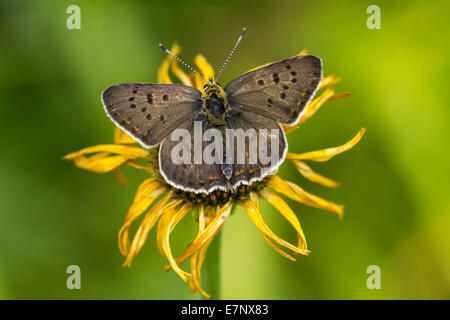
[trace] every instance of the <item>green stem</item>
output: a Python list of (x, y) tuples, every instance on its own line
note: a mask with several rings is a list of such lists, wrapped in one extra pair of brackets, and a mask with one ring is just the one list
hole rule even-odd
[(220, 274), (221, 276), (221, 265), (220, 261), (221, 255), (220, 256), (221, 246), (221, 237), (222, 231), (220, 231), (214, 238), (209, 247), (204, 261), (202, 273), (204, 286), (205, 291), (211, 295), (211, 299), (220, 300), (221, 279)]

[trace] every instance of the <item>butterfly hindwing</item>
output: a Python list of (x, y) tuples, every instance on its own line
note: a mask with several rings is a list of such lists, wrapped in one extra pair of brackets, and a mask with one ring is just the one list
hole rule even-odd
[(156, 84), (134, 83), (128, 83), (111, 86), (102, 93), (102, 101), (106, 112), (116, 125), (136, 139), (140, 144), (147, 148), (158, 144), (168, 135), (181, 124), (194, 117), (201, 110), (201, 93), (195, 88), (177, 84)]
[[(241, 111), (229, 120), (229, 127), (234, 130), (241, 129), (249, 134), (250, 130), (255, 130), (257, 136), (256, 143), (252, 142), (250, 138), (246, 138), (245, 142), (245, 146), (239, 146), (236, 139), (234, 145), (234, 155), (233, 174), (230, 180), (231, 187), (234, 188), (242, 184), (247, 185), (261, 180), (268, 174), (276, 171), (283, 160), (287, 151), (287, 142), (282, 128), (276, 121), (254, 113), (245, 111)], [(239, 154), (243, 155), (245, 163), (239, 163), (238, 158)], [(263, 160), (260, 152), (260, 148), (265, 151), (266, 160)], [(256, 158), (256, 161), (251, 159), (252, 155)], [(272, 151), (272, 142), (274, 145)], [(262, 145), (265, 141), (266, 145)], [(253, 151), (249, 149), (253, 147)]]
[[(200, 121), (187, 121), (180, 126), (177, 130), (186, 130), (183, 136), (189, 138), (186, 140), (171, 135), (165, 138), (161, 144), (159, 152), (159, 158), (160, 172), (168, 183), (177, 188), (197, 193), (208, 193), (216, 189), (227, 190), (227, 180), (221, 170), (221, 164), (217, 161), (210, 164), (205, 163), (203, 155), (203, 151), (210, 142), (203, 141), (202, 137), (204, 132), (210, 127), (207, 121), (204, 119)], [(194, 158), (194, 145), (196, 136), (194, 132), (195, 123), (201, 123), (201, 128), (200, 139), (196, 142), (201, 144), (201, 164), (196, 164)], [(188, 161), (180, 163), (176, 163), (176, 152), (179, 157), (179, 149), (174, 149), (183, 142), (187, 144)]]
[(281, 123), (292, 125), (298, 122), (303, 111), (314, 95), (320, 85), (322, 77), (322, 63), (320, 59), (314, 56), (297, 56), (292, 58), (284, 60), (268, 65), (247, 73), (231, 81), (224, 89), (227, 95), (228, 102), (231, 107), (255, 113), (264, 116)]

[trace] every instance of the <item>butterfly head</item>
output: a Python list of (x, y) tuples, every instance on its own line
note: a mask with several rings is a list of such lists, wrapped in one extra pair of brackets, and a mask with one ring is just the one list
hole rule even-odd
[(210, 96), (210, 95), (214, 93), (223, 96), (225, 96), (225, 93), (221, 86), (217, 83), (211, 78), (204, 86), (203, 89), (203, 97), (206, 98)]
[(202, 98), (203, 102), (203, 110), (206, 114), (211, 124), (219, 126), (224, 125), (226, 117), (227, 109), (228, 105), (225, 92), (220, 85), (216, 82), (221, 76), (230, 59), (243, 37), (246, 31), (244, 27), (237, 41), (226, 59), (219, 72), (216, 80), (209, 78), (208, 82), (200, 73), (171, 52), (161, 44), (159, 44), (163, 51), (170, 55), (175, 59), (187, 67), (206, 83), (203, 88)]

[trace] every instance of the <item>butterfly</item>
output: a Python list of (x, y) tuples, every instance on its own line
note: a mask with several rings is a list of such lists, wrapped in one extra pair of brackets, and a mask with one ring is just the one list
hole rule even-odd
[[(249, 185), (276, 171), (284, 160), (288, 147), (286, 137), (281, 125), (296, 125), (322, 82), (322, 62), (320, 58), (307, 55), (290, 58), (267, 65), (239, 76), (230, 82), (223, 88), (213, 79), (207, 80), (202, 92), (195, 88), (179, 84), (126, 83), (109, 87), (102, 94), (102, 100), (106, 113), (115, 124), (130, 135), (145, 148), (159, 147), (159, 170), (167, 183), (178, 189), (196, 193), (210, 193), (216, 190), (231, 191), (242, 185)], [(219, 161), (211, 162), (194, 161), (194, 152), (198, 146), (207, 149), (208, 141), (195, 142), (196, 128), (204, 133), (209, 129), (215, 129), (222, 133), (232, 130), (252, 131), (259, 132), (259, 140), (244, 139), (244, 144), (232, 143), (223, 147), (222, 155), (213, 152)], [(179, 140), (173, 139), (173, 134), (178, 130), (190, 134), (184, 145), (190, 153), (187, 162), (174, 161), (174, 152), (179, 149)], [(275, 161), (263, 161), (260, 152), (255, 157), (252, 153), (263, 145), (276, 155)], [(219, 73), (218, 80), (225, 66), (245, 33), (245, 27)], [(160, 45), (164, 51), (190, 68), (201, 77), (203, 77), (164, 47)], [(241, 161), (236, 161), (237, 155), (241, 156)], [(273, 132), (281, 133), (276, 136)]]

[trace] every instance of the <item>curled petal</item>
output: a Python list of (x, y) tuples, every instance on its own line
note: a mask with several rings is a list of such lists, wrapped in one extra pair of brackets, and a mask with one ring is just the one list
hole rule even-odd
[(99, 173), (104, 173), (109, 172), (117, 168), (123, 164), (128, 160), (126, 157), (120, 155), (116, 156), (105, 157), (92, 159), (84, 156), (80, 156), (74, 159), (74, 164), (79, 168)]
[[(185, 200), (179, 199), (175, 199), (170, 202), (164, 206), (163, 211), (163, 216), (169, 216), (172, 214), (176, 213), (180, 206), (184, 201)], [(161, 220), (159, 221), (156, 239), (158, 249), (163, 255), (162, 245), (161, 245), (163, 241), (162, 234), (162, 228), (165, 226), (161, 224)]]
[(214, 80), (214, 72), (212, 67), (203, 55), (199, 54), (195, 57), (194, 62), (196, 66), (197, 66), (204, 78), (205, 79), (208, 81), (210, 79)]
[(202, 91), (205, 84), (205, 83), (196, 73), (192, 72), (189, 75), (193, 83), (195, 88), (196, 88), (200, 91)]
[(115, 127), (114, 134), (114, 143), (117, 144), (133, 144), (137, 143), (131, 136), (121, 129), (117, 127)]
[(332, 87), (336, 84), (340, 82), (342, 79), (343, 78), (337, 77), (333, 74), (329, 76), (323, 78), (321, 83), (320, 88)]
[[(150, 159), (154, 157), (154, 156), (144, 149), (132, 146), (109, 144), (111, 145), (101, 145), (85, 148), (79, 151), (71, 153), (63, 157), (63, 159), (74, 161), (75, 165), (81, 168), (99, 173), (105, 173), (113, 170), (130, 160), (139, 158)], [(85, 154), (95, 154), (87, 158)], [(116, 155), (109, 156), (110, 154), (118, 154)]]
[[(198, 260), (198, 256), (197, 251), (191, 258), (191, 265), (192, 277), (190, 278), (189, 285), (191, 291), (194, 292), (198, 289), (197, 287), (197, 283), (199, 288), (200, 280), (200, 269), (197, 262)], [(200, 203), (198, 209), (198, 232), (197, 237), (202, 234), (206, 224), (205, 213), (204, 204)]]
[[(215, 236), (220, 230), (220, 227), (217, 232), (216, 232), (206, 241), (204, 245), (199, 248), (191, 257), (191, 265), (192, 275), (190, 279), (190, 291), (193, 292), (199, 291), (205, 297), (209, 299), (210, 295), (201, 288), (201, 282), (200, 271), (209, 246), (213, 240)], [(199, 212), (199, 230), (197, 238), (202, 234), (207, 225), (212, 221), (214, 216), (221, 215), (222, 208), (218, 207), (216, 213), (212, 206), (208, 206), (203, 212)]]
[(289, 181), (285, 181), (292, 189), (295, 193), (299, 195), (302, 194), (306, 195), (311, 202), (311, 204), (310, 205), (318, 208), (326, 210), (330, 212), (338, 214), (340, 218), (342, 218), (343, 212), (343, 207), (342, 205), (338, 205), (334, 203), (309, 193), (303, 190), (302, 188), (295, 184)]
[(286, 218), (296, 231), (298, 236), (298, 247), (302, 249), (307, 249), (307, 242), (299, 221), (296, 215), (281, 197), (266, 190), (262, 189), (259, 193), (272, 205)]
[(131, 206), (128, 211), (123, 225), (119, 232), (118, 240), (119, 248), (121, 252), (124, 256), (127, 256), (129, 251), (129, 245), (130, 245), (128, 236), (129, 234), (129, 230), (132, 224), (153, 202), (153, 201), (165, 191), (167, 190), (167, 187), (159, 181), (155, 176), (144, 181), (139, 187), (132, 205)]
[(171, 69), (173, 73), (181, 82), (183, 84), (187, 86), (193, 86), (192, 80), (191, 79), (178, 65), (178, 61), (174, 59), (172, 59), (171, 64)]
[(155, 168), (151, 162), (151, 166), (145, 166), (138, 163), (132, 160), (130, 160), (126, 162), (126, 166), (127, 165), (134, 168), (145, 171), (149, 173), (155, 173)]
[[(169, 75), (169, 68), (171, 64), (174, 59), (171, 55), (168, 54), (158, 70), (158, 83), (166, 84), (170, 84), (173, 83)], [(173, 44), (171, 50), (170, 50), (174, 55), (178, 55), (181, 51), (181, 47), (179, 45), (175, 44)]]
[(248, 70), (246, 73), (259, 69), (268, 65), (272, 64), (274, 62), (270, 62), (268, 63), (264, 63), (266, 64), (259, 65), (253, 68)]
[(292, 261), (296, 261), (296, 259), (289, 254), (282, 250), (274, 244), (274, 243), (271, 239), (271, 238), (263, 234), (263, 235), (265, 239), (268, 243), (272, 249), (284, 257)]
[(304, 123), (310, 118), (328, 101), (329, 101), (334, 94), (334, 90), (328, 88), (317, 98), (315, 99), (308, 105), (306, 110), (304, 114), (300, 120), (298, 126), (302, 125)]
[(192, 208), (193, 204), (189, 202), (185, 202), (178, 210), (174, 210), (168, 214), (164, 214), (161, 218), (158, 225), (159, 244), (161, 248), (162, 254), (168, 259), (172, 269), (185, 281), (192, 275), (182, 270), (176, 261), (172, 254), (169, 238), (172, 231), (179, 222)]
[(199, 291), (204, 296), (209, 299), (210, 295), (201, 288), (201, 282), (200, 271), (209, 246), (211, 243), (214, 237), (211, 237), (202, 247), (191, 256), (191, 265), (192, 275), (190, 279), (190, 291), (193, 292)]
[(151, 154), (146, 150), (138, 147), (130, 146), (119, 145), (109, 144), (104, 145), (99, 145), (91, 147), (85, 148), (79, 151), (71, 153), (63, 157), (63, 159), (72, 160), (80, 156), (87, 154), (101, 152), (106, 152), (121, 155), (129, 159), (144, 158), (148, 158)]
[(289, 249), (298, 254), (308, 255), (309, 251), (295, 246), (287, 242), (279, 237), (270, 230), (264, 221), (261, 215), (260, 210), (258, 210), (257, 205), (253, 201), (249, 200), (238, 200), (238, 202), (244, 209), (260, 231), (266, 236), (270, 238), (279, 244)]
[(271, 175), (267, 181), (266, 186), (300, 203), (310, 206), (326, 210), (330, 212), (338, 214), (341, 217), (343, 213), (343, 206), (332, 203), (321, 198), (311, 194), (305, 191), (301, 188), (295, 184), (288, 181), (285, 181), (276, 175)]
[[(125, 261), (123, 265), (126, 266), (130, 266), (131, 262), (138, 253), (144, 244), (146, 240), (147, 236), (149, 232), (164, 212), (164, 207), (169, 199), (173, 196), (173, 192), (169, 192), (154, 206), (150, 210), (146, 215), (143, 220), (141, 224), (137, 230)], [(128, 242), (128, 239), (125, 240)]]
[[(191, 269), (192, 275), (189, 280), (189, 287), (190, 291), (195, 293), (197, 290), (201, 292), (202, 295), (209, 299), (210, 295), (201, 288), (201, 267), (203, 263), (208, 247), (212, 240), (212, 238), (208, 241), (198, 250), (191, 256)], [(203, 203), (199, 205), (198, 224), (199, 228), (198, 229), (198, 233), (197, 237), (201, 235), (205, 229), (206, 223), (206, 217)]]
[(312, 117), (325, 103), (331, 99), (334, 94), (334, 90), (332, 89), (327, 89), (318, 97), (313, 99), (307, 106), (305, 111), (303, 115), (301, 117), (298, 123), (293, 126), (283, 126), (284, 129), (286, 133), (289, 133), (295, 130), (305, 123), (308, 119)]
[[(191, 256), (207, 243), (208, 241), (213, 239), (215, 235), (219, 232), (229, 214), (230, 214), (232, 207), (232, 202), (230, 201), (222, 206), (218, 207), (216, 213), (214, 217), (207, 225), (203, 232), (197, 236), (194, 240), (176, 260), (177, 263), (179, 264), (183, 262)], [(169, 269), (171, 267), (166, 266), (165, 269)]]
[(293, 162), (296, 168), (302, 176), (311, 181), (322, 185), (327, 187), (334, 188), (338, 187), (339, 183), (334, 181), (319, 174), (313, 171), (307, 164), (302, 161), (296, 160), (291, 161)]
[(365, 128), (362, 128), (351, 140), (342, 145), (337, 147), (324, 149), (300, 154), (287, 153), (286, 158), (288, 160), (310, 160), (318, 162), (322, 162), (327, 161), (333, 157), (352, 148), (360, 141), (366, 130)]
[[(271, 238), (263, 233), (263, 236), (264, 238), (268, 243), (271, 248), (284, 257), (292, 261), (296, 261), (296, 259), (292, 257), (292, 256), (281, 249), (273, 242)], [(257, 197), (255, 193), (252, 193), (250, 194), (251, 200), (254, 204), (257, 210), (260, 211), (259, 202)]]
[(351, 96), (351, 93), (349, 92), (345, 92), (343, 93), (335, 94), (327, 101), (330, 101), (338, 99), (347, 97)]

